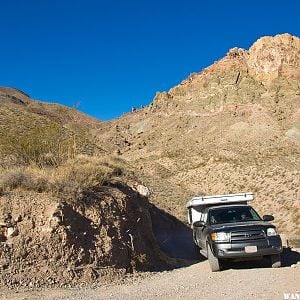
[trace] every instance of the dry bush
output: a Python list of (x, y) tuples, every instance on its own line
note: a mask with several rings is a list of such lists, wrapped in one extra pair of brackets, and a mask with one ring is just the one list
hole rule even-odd
[(57, 167), (40, 168), (36, 165), (32, 165), (20, 168), (8, 169), (3, 169), (0, 172), (0, 188), (4, 190), (12, 190), (17, 189), (30, 190), (38, 192), (48, 192), (65, 200), (79, 200), (83, 192), (96, 187), (101, 186), (113, 176), (120, 176), (123, 172), (121, 165), (115, 162), (94, 157), (81, 156), (68, 161)]
[(14, 157), (19, 164), (26, 165), (35, 164), (40, 167), (49, 166), (57, 166), (63, 163), (68, 159), (74, 157), (75, 151), (74, 137), (68, 136), (63, 128), (59, 124), (53, 123), (45, 125), (27, 129), (23, 132), (15, 132), (8, 134), (1, 135), (0, 150), (1, 154), (5, 157)]
[(51, 184), (51, 192), (59, 196), (70, 199), (77, 199), (81, 194), (84, 191), (94, 187), (103, 185), (105, 181), (109, 180), (114, 173), (113, 169), (98, 162), (97, 159), (90, 158), (90, 159), (84, 158), (86, 159), (76, 159), (69, 162), (55, 169), (51, 176), (50, 180)]
[(0, 176), (0, 185), (3, 190), (7, 190), (18, 189), (18, 188), (26, 190), (30, 190), (40, 192), (47, 191), (48, 187), (48, 181), (46, 175), (42, 174), (41, 170), (34, 168), (14, 168), (16, 169), (5, 170)]

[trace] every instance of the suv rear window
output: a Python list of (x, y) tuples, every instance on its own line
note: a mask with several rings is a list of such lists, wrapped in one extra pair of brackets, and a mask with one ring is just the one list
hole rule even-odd
[(214, 224), (233, 223), (237, 222), (254, 221), (261, 221), (260, 217), (252, 207), (246, 206), (240, 206), (236, 207), (229, 207), (215, 208), (209, 211), (209, 218), (210, 224)]

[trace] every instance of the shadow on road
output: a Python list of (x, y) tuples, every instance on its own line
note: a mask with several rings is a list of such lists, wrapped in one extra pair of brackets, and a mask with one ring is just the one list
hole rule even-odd
[[(271, 268), (271, 263), (269, 258), (264, 258), (260, 260), (245, 261), (239, 262), (225, 262), (224, 265), (224, 269), (243, 269), (264, 268)], [(300, 261), (300, 253), (296, 251), (289, 248), (284, 248), (284, 249), (281, 255), (282, 265), (282, 267), (289, 267), (294, 264), (298, 264), (296, 263)]]
[(192, 236), (192, 230), (182, 222), (173, 216), (162, 210), (153, 205), (152, 204), (151, 210), (152, 226), (154, 234), (159, 245), (162, 251), (170, 257), (185, 261), (185, 265), (190, 265), (198, 262), (204, 259), (199, 253), (194, 244)]
[(294, 264), (297, 264), (297, 262), (300, 262), (300, 253), (290, 248), (284, 248), (284, 250), (282, 254), (282, 266), (285, 267), (289, 267)]

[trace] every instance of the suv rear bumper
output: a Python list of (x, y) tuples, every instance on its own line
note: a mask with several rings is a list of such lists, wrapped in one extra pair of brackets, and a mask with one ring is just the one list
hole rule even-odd
[[(269, 237), (263, 240), (260, 240), (235, 243), (212, 243), (212, 250), (215, 256), (220, 259), (225, 258), (235, 258), (260, 257), (268, 255), (278, 254), (282, 252), (282, 244), (280, 236)], [(257, 246), (257, 251), (255, 252), (247, 253), (244, 248), (248, 246)]]

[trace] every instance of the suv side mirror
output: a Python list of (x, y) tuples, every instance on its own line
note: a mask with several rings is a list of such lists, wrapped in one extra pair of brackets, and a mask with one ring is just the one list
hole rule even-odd
[(263, 217), (263, 221), (267, 221), (265, 222), (269, 221), (273, 221), (274, 219), (275, 218), (271, 215), (264, 215)]
[(205, 225), (206, 224), (202, 221), (197, 221), (193, 223), (193, 226), (198, 227), (204, 227)]

